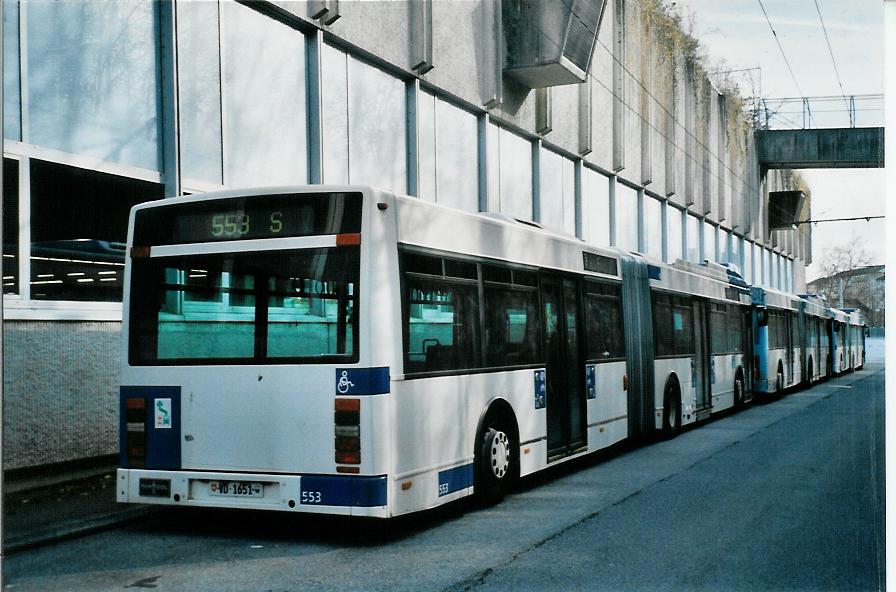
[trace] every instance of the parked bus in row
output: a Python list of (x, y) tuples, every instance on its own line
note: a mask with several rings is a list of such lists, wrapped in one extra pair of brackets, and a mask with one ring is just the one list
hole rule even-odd
[(389, 517), (426, 509), (473, 494), (488, 502), (498, 501), (516, 479), (632, 438), (677, 434), (681, 427), (743, 404), (755, 393), (778, 391), (812, 378), (821, 349), (800, 338), (798, 316), (808, 309), (797, 296), (750, 288), (733, 267), (678, 261), (672, 266), (613, 248), (603, 248), (501, 215), (468, 213), (366, 187), (317, 185), (201, 194), (140, 204), (131, 210), (125, 275), (118, 500), (122, 502), (241, 508)]
[(801, 297), (800, 318), (800, 333), (802, 337), (802, 347), (805, 352), (805, 366), (804, 383), (809, 384), (819, 381), (830, 376), (830, 353), (829, 310), (824, 300), (816, 295), (805, 295)]
[(755, 355), (754, 360), (756, 369), (755, 394), (780, 393), (786, 389), (800, 383), (802, 379), (802, 350), (798, 330), (798, 320), (800, 301), (798, 297), (771, 289), (753, 286), (751, 290), (751, 300), (753, 307), (753, 332)]
[(841, 374), (849, 370), (849, 342), (848, 338), (849, 334), (848, 327), (849, 314), (839, 309), (831, 308), (830, 311), (832, 323), (831, 328), (832, 374), (837, 375)]
[(845, 324), (846, 326), (846, 349), (844, 352), (844, 360), (845, 370), (854, 371), (862, 368), (865, 360), (865, 339), (867, 330), (864, 319), (860, 311), (853, 309), (842, 309), (847, 316)]

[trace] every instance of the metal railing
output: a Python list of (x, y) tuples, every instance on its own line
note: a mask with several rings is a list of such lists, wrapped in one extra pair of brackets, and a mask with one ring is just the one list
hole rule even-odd
[(808, 129), (831, 128), (882, 127), (884, 123), (884, 98), (882, 94), (865, 94), (859, 95), (773, 98), (764, 98), (758, 97), (751, 99), (750, 114), (755, 130), (773, 129)]

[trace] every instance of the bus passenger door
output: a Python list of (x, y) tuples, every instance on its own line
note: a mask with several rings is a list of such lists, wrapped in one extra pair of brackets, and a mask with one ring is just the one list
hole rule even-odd
[(794, 340), (795, 336), (792, 331), (793, 325), (792, 321), (793, 317), (792, 313), (784, 313), (783, 321), (785, 336), (785, 354), (784, 367), (788, 370), (789, 374), (785, 378), (783, 387), (786, 387), (794, 381), (794, 349), (795, 345)]
[(542, 274), (541, 288), (547, 380), (547, 440), (549, 461), (576, 451), (586, 445), (584, 383), (584, 369), (581, 352), (580, 299), (577, 282), (573, 279)]
[(695, 300), (692, 304), (694, 329), (694, 353), (695, 357), (694, 380), (696, 391), (696, 409), (698, 413), (711, 407), (711, 377), (709, 338), (707, 320), (707, 307), (705, 302)]

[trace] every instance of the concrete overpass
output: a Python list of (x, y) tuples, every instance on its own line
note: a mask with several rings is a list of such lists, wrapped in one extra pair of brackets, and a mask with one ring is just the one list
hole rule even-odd
[(882, 168), (884, 164), (884, 127), (857, 127), (855, 128), (767, 130), (757, 130), (755, 134), (759, 164), (762, 170), (775, 169), (838, 168)]

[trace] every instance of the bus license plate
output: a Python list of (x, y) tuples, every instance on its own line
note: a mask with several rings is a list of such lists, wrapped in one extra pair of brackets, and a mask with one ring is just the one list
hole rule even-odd
[(237, 497), (264, 497), (264, 488), (263, 484), (255, 482), (231, 481), (211, 481), (209, 484), (209, 493), (214, 496)]

